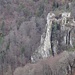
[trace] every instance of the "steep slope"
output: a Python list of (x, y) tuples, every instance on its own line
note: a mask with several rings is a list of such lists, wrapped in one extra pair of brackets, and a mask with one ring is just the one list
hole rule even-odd
[[(75, 12), (74, 7), (75, 9), (75, 4), (74, 0), (0, 0), (0, 75), (7, 75), (9, 74), (4, 74), (8, 71), (12, 72), (11, 73), (11, 75), (13, 75), (14, 69), (20, 66), (24, 66), (25, 65), (29, 62), (31, 62), (31, 56), (35, 58), (33, 59), (32, 57), (32, 60), (36, 61), (42, 58), (47, 57), (51, 55), (53, 50), (56, 54), (62, 52), (64, 50), (70, 49), (69, 50), (69, 51), (72, 50), (74, 51), (74, 48), (73, 48), (75, 43), (74, 40), (75, 42), (75, 29), (74, 27), (71, 36), (72, 44), (71, 44), (73, 47), (70, 47), (70, 45), (66, 44), (63, 43), (63, 45), (59, 43), (59, 45), (56, 44), (58, 43), (57, 41), (59, 38), (59, 42), (60, 40), (61, 42), (62, 37), (60, 37), (65, 35), (69, 32), (68, 31), (64, 32), (59, 32), (61, 31), (60, 30), (57, 32), (58, 34), (58, 38), (57, 39), (55, 39), (56, 37), (56, 32), (54, 35), (54, 31), (52, 34), (51, 31), (51, 25), (47, 24), (46, 23), (46, 19), (48, 12), (52, 11), (56, 13), (58, 13), (64, 11), (68, 11), (72, 12), (73, 17), (74, 19), (75, 14), (74, 14)], [(53, 35), (53, 44), (54, 46), (52, 51), (52, 45), (50, 39), (51, 35)], [(71, 39), (69, 38), (67, 37), (67, 39)], [(61, 35), (59, 37), (60, 33)], [(69, 43), (71, 42), (69, 41), (68, 41)], [(63, 39), (62, 41), (64, 42)], [(65, 34), (63, 35), (63, 33)], [(64, 38), (65, 40), (65, 37)], [(63, 46), (64, 45), (66, 46)], [(60, 47), (57, 47), (58, 46)], [(70, 48), (67, 48), (68, 47)], [(57, 49), (58, 48), (60, 49)], [(56, 51), (57, 50), (59, 51)]]
[(17, 68), (14, 73), (14, 75), (68, 75), (72, 74), (75, 68), (74, 69), (75, 63), (75, 55), (74, 54), (75, 52), (68, 52), (64, 51), (64, 52), (60, 54), (55, 56), (56, 57), (50, 57), (46, 59), (41, 60), (38, 62), (34, 64), (27, 64), (26, 66)]

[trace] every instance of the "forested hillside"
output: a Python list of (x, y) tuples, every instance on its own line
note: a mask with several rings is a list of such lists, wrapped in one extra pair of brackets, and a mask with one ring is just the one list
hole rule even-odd
[[(27, 63), (31, 63), (32, 62), (31, 60), (31, 56), (32, 56), (34, 52), (36, 52), (37, 49), (40, 45), (41, 37), (43, 33), (46, 33), (47, 28), (46, 23), (47, 25), (47, 19), (46, 19), (49, 12), (53, 12), (57, 14), (57, 15), (62, 12), (71, 12), (71, 16), (75, 19), (75, 0), (0, 0), (0, 75), (14, 75), (14, 72), (17, 67), (22, 67), (26, 65)], [(74, 43), (74, 48), (72, 48), (72, 51), (74, 51), (75, 45)], [(60, 53), (64, 51), (63, 49), (62, 51), (58, 52)], [(45, 74), (48, 75), (52, 75), (50, 74)], [(71, 49), (70, 47), (69, 52)], [(26, 74), (22, 74), (22, 75), (24, 75)], [(38, 74), (36, 75), (41, 75), (39, 74)], [(75, 34), (73, 34), (74, 35), (75, 37)], [(41, 58), (40, 56), (39, 59)], [(20, 75), (21, 75), (21, 74), (17, 74)], [(28, 75), (30, 75), (29, 73)], [(32, 75), (34, 75), (33, 73)], [(54, 38), (54, 35), (53, 36)]]

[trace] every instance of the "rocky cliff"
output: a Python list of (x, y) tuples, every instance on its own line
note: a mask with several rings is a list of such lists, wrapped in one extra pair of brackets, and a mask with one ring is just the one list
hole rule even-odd
[(74, 47), (75, 41), (74, 43), (75, 37), (74, 39), (75, 36), (73, 35), (74, 33), (75, 26), (75, 22), (73, 17), (71, 17), (71, 13), (69, 12), (64, 12), (57, 14), (55, 14), (51, 12), (49, 13), (48, 13), (47, 17), (46, 32), (44, 32), (41, 36), (41, 40), (40, 45), (37, 49), (33, 54), (31, 57), (32, 62), (33, 61), (36, 61), (40, 59), (40, 58), (49, 57), (51, 54), (51, 52), (53, 56), (56, 54), (58, 54), (65, 50), (69, 50), (69, 48), (73, 49)]

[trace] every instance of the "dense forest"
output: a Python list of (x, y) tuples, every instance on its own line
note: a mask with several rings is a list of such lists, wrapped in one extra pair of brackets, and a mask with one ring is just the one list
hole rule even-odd
[[(43, 32), (46, 32), (47, 15), (49, 12), (53, 12), (57, 14), (58, 14), (63, 11), (67, 12), (67, 11), (72, 13), (71, 17), (72, 16), (75, 20), (75, 0), (0, 0), (0, 75), (47, 75), (53, 75), (51, 71), (51, 69), (48, 64), (45, 64), (43, 63), (44, 66), (42, 66), (43, 68), (40, 74), (38, 73), (37, 73), (39, 69), (37, 71), (37, 68), (39, 68), (40, 64), (39, 66), (38, 62), (36, 66), (34, 66), (36, 69), (34, 73), (35, 74), (33, 74), (30, 72), (31, 74), (26, 73), (26, 71), (29, 72), (29, 69), (32, 69), (33, 65), (34, 64), (28, 66), (27, 64), (30, 63), (32, 63), (31, 58), (31, 57), (36, 50), (40, 44), (41, 38), (41, 34), (42, 36)], [(23, 67), (25, 68), (25, 73), (23, 74), (22, 73), (21, 68), (20, 69), (21, 70), (17, 70), (17, 74), (16, 73), (15, 69), (19, 67)], [(75, 47), (75, 42), (74, 44), (74, 48), (67, 48), (70, 52), (70, 50), (74, 51)], [(56, 33), (51, 37), (55, 38)], [(58, 55), (56, 58), (57, 60), (60, 59)], [(62, 58), (63, 53), (59, 56)], [(60, 73), (58, 74), (54, 74), (57, 75), (61, 75)], [(20, 71), (21, 71), (19, 74), (18, 71)], [(52, 58), (54, 61), (55, 59), (54, 57), (54, 59)], [(63, 51), (58, 52), (60, 53)], [(26, 69), (25, 66), (26, 67), (28, 68)], [(49, 62), (48, 59), (47, 61)], [(74, 33), (73, 35), (75, 35)], [(63, 73), (62, 75), (64, 75)], [(63, 47), (62, 48), (63, 50)]]

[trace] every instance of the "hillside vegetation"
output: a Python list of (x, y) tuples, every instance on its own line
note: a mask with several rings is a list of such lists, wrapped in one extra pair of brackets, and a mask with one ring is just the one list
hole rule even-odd
[[(64, 11), (68, 11), (72, 12), (72, 15), (75, 19), (75, 0), (0, 0), (0, 75), (15, 75), (14, 72), (16, 68), (25, 66), (27, 63), (31, 63), (31, 56), (36, 49), (37, 49), (40, 44), (41, 38), (41, 34), (42, 36), (43, 32), (46, 32), (46, 20), (47, 14), (51, 11), (56, 12), (54, 13), (58, 13)], [(69, 3), (72, 3), (70, 6)], [(21, 74), (16, 74), (17, 75), (21, 75)], [(45, 74), (46, 75), (51, 75), (49, 74)], [(28, 70), (27, 70), (28, 72), (30, 71)], [(48, 68), (50, 69), (49, 66)], [(26, 74), (22, 74), (23, 75), (24, 75)], [(40, 74), (36, 74), (39, 75), (40, 75)], [(41, 74), (42, 75), (45, 75), (43, 74)], [(34, 75), (33, 73), (32, 75)]]

